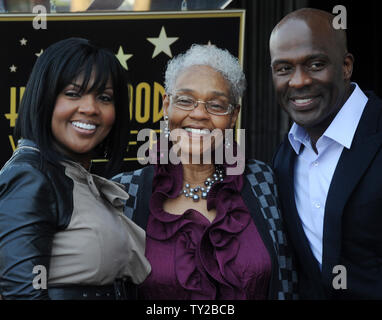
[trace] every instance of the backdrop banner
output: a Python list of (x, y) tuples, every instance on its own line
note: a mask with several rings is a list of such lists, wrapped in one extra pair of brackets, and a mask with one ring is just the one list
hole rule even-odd
[[(0, 63), (1, 67), (0, 86), (2, 102), (0, 106), (0, 168), (9, 159), (17, 144), (13, 137), (13, 129), (16, 123), (18, 108), (29, 76), (35, 62), (44, 49), (53, 43), (69, 37), (79, 37), (86, 38), (101, 46), (111, 49), (124, 67), (129, 71), (132, 97), (130, 104), (130, 121), (126, 118), (126, 123), (130, 128), (130, 142), (121, 171), (133, 170), (142, 166), (137, 160), (137, 150), (145, 141), (137, 141), (137, 133), (144, 128), (152, 128), (159, 135), (159, 124), (163, 117), (162, 103), (164, 71), (168, 60), (189, 48), (193, 43), (204, 44), (209, 43), (228, 50), (243, 63), (244, 33), (245, 10), (226, 10), (222, 11), (162, 12), (148, 13), (116, 13), (44, 14), (0, 15), (0, 34), (3, 45), (0, 51)], [(96, 173), (105, 163), (105, 159), (94, 159), (93, 169)]]

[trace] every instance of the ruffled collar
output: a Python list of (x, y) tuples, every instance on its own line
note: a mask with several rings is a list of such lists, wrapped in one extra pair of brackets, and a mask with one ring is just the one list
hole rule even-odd
[[(149, 221), (146, 232), (149, 237), (158, 241), (165, 241), (176, 238), (175, 251), (175, 266), (177, 280), (184, 289), (191, 290), (195, 299), (216, 298), (217, 290), (216, 286), (219, 285), (219, 293), (226, 288), (225, 299), (245, 299), (245, 294), (240, 279), (240, 275), (236, 274), (233, 263), (239, 249), (239, 242), (237, 238), (250, 222), (250, 215), (241, 197), (241, 192), (244, 182), (244, 175), (225, 176), (224, 181), (213, 185), (208, 195), (207, 202), (208, 210), (215, 208), (217, 213), (215, 219), (210, 223), (197, 223), (191, 216), (196, 212), (192, 209), (186, 210), (183, 214), (179, 215), (170, 214), (163, 209), (163, 204), (167, 198), (176, 198), (181, 192), (183, 185), (183, 169), (182, 164), (176, 165), (155, 165), (152, 196), (150, 200), (150, 212)], [(228, 164), (222, 165), (227, 170)]]

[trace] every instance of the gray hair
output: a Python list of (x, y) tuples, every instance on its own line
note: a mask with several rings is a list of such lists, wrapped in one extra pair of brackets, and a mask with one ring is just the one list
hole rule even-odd
[(175, 84), (177, 78), (184, 69), (196, 65), (205, 65), (211, 67), (222, 74), (225, 79), (229, 82), (231, 91), (232, 98), (234, 99), (234, 103), (238, 103), (240, 98), (241, 98), (246, 87), (246, 80), (238, 59), (228, 52), (228, 50), (218, 48), (213, 45), (202, 45), (194, 44), (183, 54), (179, 54), (168, 62), (165, 74), (165, 89), (167, 92), (171, 92)]

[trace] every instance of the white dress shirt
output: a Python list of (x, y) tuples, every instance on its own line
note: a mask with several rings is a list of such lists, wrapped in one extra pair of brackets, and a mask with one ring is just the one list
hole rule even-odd
[[(316, 146), (318, 154), (315, 153), (311, 145), (311, 141), (305, 129), (294, 123), (289, 132), (288, 138), (293, 148), (297, 155), (294, 170), (294, 180), (295, 200), (298, 213), (304, 230), (313, 253), (321, 267), (322, 261), (322, 244), (325, 207), (328, 191), (337, 164), (344, 147), (350, 149), (358, 124), (368, 99), (356, 83), (352, 83), (355, 88), (353, 92), (322, 136), (318, 139)], [(300, 152), (301, 145), (305, 146)]]

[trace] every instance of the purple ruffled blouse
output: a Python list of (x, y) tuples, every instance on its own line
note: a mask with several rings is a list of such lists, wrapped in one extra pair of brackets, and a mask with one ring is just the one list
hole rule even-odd
[(267, 299), (271, 268), (271, 263), (269, 254), (243, 201), (240, 194), (244, 181), (244, 175), (232, 176), (225, 176), (224, 181), (214, 185), (208, 194), (207, 205), (208, 210), (215, 208), (217, 213), (215, 219), (211, 222), (196, 210), (188, 209), (181, 215), (170, 214), (163, 209), (164, 201), (169, 198), (177, 198), (183, 186), (183, 170), (181, 164), (175, 165), (156, 165), (153, 183), (153, 191), (150, 201), (150, 212), (146, 232), (146, 250), (145, 254), (152, 267), (151, 273), (139, 287), (139, 295), (141, 299), (180, 299), (185, 300), (210, 299), (214, 300), (223, 299)]

